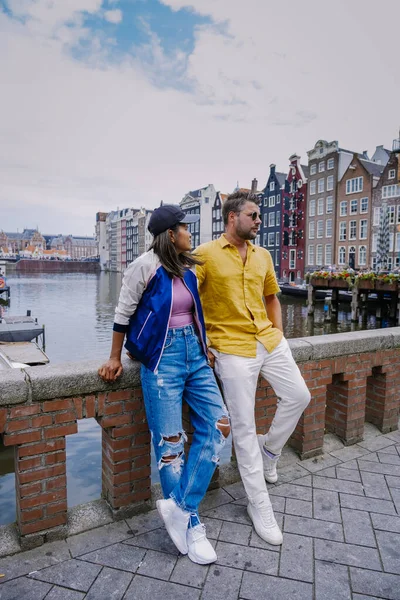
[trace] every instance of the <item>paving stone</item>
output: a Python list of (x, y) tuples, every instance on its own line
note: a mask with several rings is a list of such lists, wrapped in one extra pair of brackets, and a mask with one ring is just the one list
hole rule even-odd
[(400, 533), (400, 517), (396, 516), (392, 516), (379, 514), (371, 514), (372, 523), (374, 528), (378, 530), (388, 531), (396, 533)]
[(312, 510), (313, 506), (311, 502), (289, 498), (286, 498), (286, 505), (285, 510), (286, 514), (290, 514), (299, 516), (312, 517)]
[(302, 461), (301, 466), (311, 473), (315, 473), (324, 469), (330, 467), (340, 464), (341, 460), (329, 454), (319, 456)]
[(392, 488), (391, 491), (391, 495), (394, 503), (396, 507), (398, 513), (400, 514), (400, 489), (394, 488)]
[(392, 445), (380, 449), (379, 452), (382, 453), (387, 454), (398, 455), (398, 453), (396, 445)]
[(246, 570), (269, 574), (277, 574), (278, 570), (278, 563), (279, 557), (276, 552), (248, 546), (246, 547), (219, 541), (216, 546), (217, 560), (216, 564)]
[(347, 469), (341, 466), (337, 466), (336, 469), (337, 478), (340, 479), (348, 481), (361, 482), (361, 478), (360, 473), (358, 470), (352, 469)]
[(311, 501), (312, 499), (312, 491), (308, 487), (295, 485), (296, 484), (284, 484), (269, 490), (270, 496), (274, 496), (274, 495), (293, 498), (302, 500)]
[(265, 600), (268, 598), (275, 600), (288, 600), (289, 598), (295, 600), (313, 600), (313, 588), (312, 584), (298, 581), (253, 573), (244, 572), (240, 593), (240, 598), (244, 600)]
[(91, 551), (117, 543), (129, 538), (133, 535), (124, 520), (120, 522), (114, 523), (86, 532), (67, 538), (67, 545), (73, 557), (76, 557), (82, 554), (86, 554)]
[(400, 534), (380, 531), (376, 531), (376, 534), (378, 545), (382, 559), (384, 571), (393, 573), (400, 574)]
[(380, 462), (378, 456), (376, 452), (375, 453), (371, 453), (366, 455), (362, 457), (362, 460), (371, 462), (375, 462), (379, 463)]
[(126, 572), (105, 567), (100, 574), (92, 586), (89, 592), (85, 597), (85, 600), (122, 600), (127, 589), (132, 580), (132, 575)]
[(314, 518), (328, 521), (341, 523), (341, 514), (340, 510), (339, 497), (337, 492), (325, 490), (326, 489), (313, 489), (313, 504)]
[(201, 598), (203, 600), (225, 600), (236, 600), (239, 596), (239, 592), (242, 579), (242, 572), (238, 570), (218, 565), (212, 565), (209, 570), (206, 580)]
[(400, 441), (400, 430), (397, 430), (384, 435), (385, 436), (381, 436), (395, 441), (398, 444)]
[[(271, 494), (271, 489), (277, 489), (279, 488), (272, 487), (269, 491), (270, 500), (273, 508), (274, 512), (285, 512), (285, 497)], [(248, 502), (247, 498), (243, 498), (233, 502), (234, 505), (239, 505), (245, 507), (247, 507)]]
[(353, 592), (357, 592), (368, 595), (372, 595), (389, 600), (400, 600), (400, 576), (386, 573), (380, 573), (373, 571), (350, 567), (350, 574)]
[(206, 533), (208, 538), (211, 539), (218, 539), (219, 535), (220, 532), (222, 527), (223, 521), (217, 519), (213, 519), (208, 517), (202, 517), (202, 522), (206, 527)]
[(87, 562), (71, 559), (58, 565), (52, 566), (30, 574), (32, 578), (70, 588), (75, 590), (87, 592), (98, 575), (101, 570), (100, 566)]
[(386, 475), (386, 481), (389, 488), (395, 488), (400, 489), (400, 477), (393, 476), (389, 475)]
[(284, 483), (293, 481), (304, 476), (308, 475), (308, 471), (304, 468), (297, 464), (292, 465), (282, 468), (278, 468), (278, 483)]
[(138, 574), (141, 575), (145, 575), (159, 579), (168, 580), (175, 566), (177, 558), (176, 556), (172, 556), (165, 553), (152, 550), (148, 550), (144, 558), (139, 565)]
[(384, 514), (395, 514), (395, 509), (393, 503), (386, 500), (377, 499), (364, 497), (341, 493), (340, 496), (340, 502), (342, 507)]
[(318, 475), (325, 477), (336, 478), (337, 476), (335, 467), (329, 467), (318, 472)]
[(342, 508), (342, 515), (345, 540), (347, 543), (373, 547), (376, 547), (376, 541), (369, 513), (357, 510)]
[(306, 582), (314, 582), (313, 567), (313, 539), (308, 537), (286, 533), (284, 537), (281, 553), (279, 569), (279, 576)]
[(326, 600), (330, 599), (335, 600), (351, 600), (352, 596), (351, 595), (348, 568), (345, 566), (317, 560), (315, 562), (315, 600)]
[(248, 516), (246, 508), (243, 504), (239, 504), (240, 500), (233, 503), (224, 505), (206, 512), (205, 516), (222, 520), (223, 521), (228, 521), (250, 525), (251, 525), (251, 521)]
[(295, 484), (297, 485), (309, 487), (312, 487), (312, 478), (311, 474), (296, 480)]
[(200, 505), (199, 510), (200, 513), (204, 513), (206, 511), (217, 507), (232, 501), (232, 497), (222, 488), (219, 488), (207, 493)]
[(361, 471), (365, 471), (387, 475), (400, 476), (400, 466), (380, 463), (376, 463), (362, 460), (359, 460), (358, 463)]
[(57, 586), (54, 586), (44, 600), (82, 600), (86, 597), (84, 593)]
[(26, 598), (26, 600), (43, 600), (51, 588), (52, 586), (46, 583), (39, 581), (34, 581), (26, 577), (22, 577), (4, 583), (0, 585), (0, 596), (1, 600), (21, 600), (22, 598)]
[(315, 542), (315, 558), (319, 560), (346, 565), (353, 566), (381, 571), (382, 569), (377, 549), (368, 547), (341, 543), (328, 540), (323, 540), (317, 539)]
[(379, 459), (381, 463), (386, 464), (400, 465), (400, 456), (398, 455), (387, 454), (379, 452), (378, 455)]
[(142, 560), (145, 555), (146, 551), (140, 548), (136, 548), (122, 543), (118, 543), (95, 551), (87, 554), (81, 555), (78, 559), (94, 563), (135, 573)]
[(335, 458), (340, 459), (342, 462), (358, 458), (367, 454), (369, 454), (369, 450), (368, 450), (357, 445), (348, 446), (343, 448), (336, 451), (330, 452)]
[(341, 468), (345, 468), (349, 470), (357, 470), (359, 469), (357, 461), (355, 459), (344, 462), (340, 466)]
[(313, 475), (313, 487), (320, 489), (359, 495), (363, 496), (364, 494), (363, 487), (360, 483), (338, 479), (334, 479), (330, 478), (322, 477), (318, 475)]
[(234, 500), (237, 500), (246, 496), (246, 494), (244, 486), (242, 482), (240, 481), (239, 481), (235, 483), (228, 485), (223, 488)]
[(362, 441), (357, 444), (364, 448), (373, 452), (389, 446), (394, 445), (394, 441), (387, 438), (379, 435), (371, 439)]
[(126, 522), (133, 535), (137, 535), (162, 527), (162, 522), (159, 515), (157, 510), (153, 510), (146, 513), (137, 515), (131, 518), (126, 520)]
[(166, 530), (164, 528), (151, 531), (140, 535), (125, 541), (125, 544), (139, 547), (168, 553), (177, 556), (179, 552), (170, 538)]
[(368, 596), (357, 594), (353, 594), (352, 599), (353, 600), (384, 600), (381, 598), (376, 597), (378, 596)]
[(25, 575), (35, 570), (39, 570), (46, 567), (51, 566), (70, 559), (70, 555), (67, 544), (63, 541), (58, 541), (21, 553), (0, 559), (0, 573), (5, 575), (1, 580), (2, 583), (20, 576)]
[(249, 543), (252, 527), (250, 526), (237, 523), (232, 523), (224, 522), (219, 536), (219, 540), (221, 541), (233, 543), (247, 546)]
[(284, 532), (292, 533), (329, 540), (344, 541), (343, 534), (343, 530), (341, 524), (331, 522), (288, 515), (286, 515), (284, 522)]
[(198, 600), (200, 597), (200, 590), (178, 584), (136, 575), (133, 580), (126, 593), (123, 600), (142, 600), (146, 599), (163, 600)]
[(193, 587), (202, 588), (208, 573), (208, 567), (194, 563), (186, 555), (178, 558), (170, 579), (170, 581), (184, 585), (187, 585)]
[(391, 500), (391, 496), (384, 475), (362, 471), (361, 474), (362, 482), (366, 496), (380, 499)]

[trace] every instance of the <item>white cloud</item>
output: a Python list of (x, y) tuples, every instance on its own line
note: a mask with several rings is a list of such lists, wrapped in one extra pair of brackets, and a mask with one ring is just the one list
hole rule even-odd
[(117, 24), (121, 22), (123, 18), (122, 11), (119, 9), (115, 9), (113, 10), (109, 10), (104, 12), (104, 17), (108, 22), (112, 23)]
[[(261, 0), (249, 0), (245, 3), (223, 0), (162, 0), (174, 10), (185, 7), (212, 17), (214, 24), (196, 28), (194, 52), (188, 57), (180, 51), (166, 57), (160, 39), (149, 29), (149, 42), (135, 58), (129, 57), (115, 65), (107, 61), (106, 41), (84, 28), (81, 11), (102, 15), (102, 0), (70, 0), (63, 2), (12, 0), (12, 9), (29, 17), (25, 24), (11, 21), (0, 11), (0, 79), (2, 83), (2, 114), (8, 116), (0, 125), (0, 201), (2, 209), (1, 227), (10, 230), (37, 222), (44, 231), (92, 232), (95, 212), (125, 206), (156, 206), (161, 199), (178, 202), (187, 190), (211, 183), (224, 191), (231, 191), (237, 180), (247, 186), (255, 175), (264, 185), (271, 161), (281, 170), (286, 169), (289, 155), (297, 151), (306, 163), (306, 152), (320, 138), (339, 140), (342, 146), (361, 151), (382, 143), (388, 146), (397, 133), (399, 89), (397, 35), (400, 7), (398, 0), (387, 0), (384, 12), (377, 11), (373, 0), (331, 3), (311, 0), (300, 7), (295, 0), (272, 4)], [(83, 38), (91, 48), (92, 60), (86, 64), (73, 59), (67, 49)], [(178, 81), (184, 91), (175, 88)]]

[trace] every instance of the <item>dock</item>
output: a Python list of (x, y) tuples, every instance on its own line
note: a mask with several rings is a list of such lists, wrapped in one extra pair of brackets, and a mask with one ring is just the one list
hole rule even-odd
[(38, 344), (40, 340), (43, 349), (45, 349), (45, 329), (44, 325), (39, 325), (37, 319), (29, 315), (24, 316), (3, 316), (0, 320), (0, 342), (29, 342), (35, 340)]

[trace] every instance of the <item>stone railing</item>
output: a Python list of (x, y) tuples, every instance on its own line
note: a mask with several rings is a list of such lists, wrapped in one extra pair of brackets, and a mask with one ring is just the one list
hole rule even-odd
[[(124, 364), (124, 373), (117, 383), (110, 385), (103, 383), (96, 373), (99, 363), (94, 361), (0, 372), (0, 432), (5, 446), (14, 446), (17, 507), (17, 527), (22, 547), (27, 547), (67, 536), (66, 436), (76, 433), (78, 419), (94, 417), (102, 428), (102, 494), (115, 519), (146, 509), (151, 496), (150, 459), (150, 436), (146, 421), (140, 385), (139, 364), (128, 360)], [(312, 394), (312, 399), (289, 442), (303, 459), (322, 453), (324, 432), (336, 433), (347, 445), (362, 440), (365, 421), (373, 423), (384, 433), (397, 428), (400, 402), (400, 328), (392, 328), (289, 340), (291, 349)], [(276, 408), (276, 398), (267, 383), (260, 379), (256, 395), (256, 420), (259, 431), (265, 431), (271, 423)]]

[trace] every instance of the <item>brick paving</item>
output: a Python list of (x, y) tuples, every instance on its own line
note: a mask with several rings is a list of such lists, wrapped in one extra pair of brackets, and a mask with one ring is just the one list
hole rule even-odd
[(201, 514), (218, 555), (217, 563), (206, 567), (193, 564), (187, 557), (180, 556), (162, 526), (156, 511), (115, 523), (0, 560), (0, 600), (147, 600), (266, 600), (343, 600), (400, 600), (400, 431), (384, 435), (371, 435), (364, 441), (348, 448), (339, 444), (321, 457), (300, 462), (288, 450), (282, 459), (279, 484), (268, 486), (278, 522), (285, 533), (282, 547), (271, 547), (256, 535), (247, 516), (244, 490), (240, 482), (209, 492), (202, 505)]

